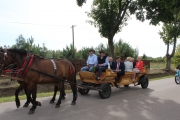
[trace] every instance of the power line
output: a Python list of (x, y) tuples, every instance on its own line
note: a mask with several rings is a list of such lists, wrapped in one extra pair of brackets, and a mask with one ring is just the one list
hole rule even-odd
[(66, 27), (70, 27), (68, 26), (57, 25), (47, 24), (42, 24), (32, 23), (28, 23), (18, 22), (14, 22), (10, 21), (12, 22), (6, 21), (0, 21), (2, 24), (2, 22), (5, 23), (20, 24), (32, 25), (36, 25), (49, 26), (55, 26)]

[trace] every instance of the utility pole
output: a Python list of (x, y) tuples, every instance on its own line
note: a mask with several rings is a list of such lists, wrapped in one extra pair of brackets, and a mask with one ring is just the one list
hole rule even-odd
[(72, 33), (73, 45), (73, 53), (72, 56), (73, 54), (72, 58), (74, 58), (74, 27), (77, 25), (72, 25), (71, 29), (72, 27)]

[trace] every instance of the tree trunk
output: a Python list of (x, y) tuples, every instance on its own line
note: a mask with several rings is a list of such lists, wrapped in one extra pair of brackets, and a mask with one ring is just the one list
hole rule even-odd
[(113, 56), (111, 57), (115, 58), (114, 53), (114, 48), (113, 37), (108, 37), (108, 41), (109, 49), (109, 56)]
[(169, 54), (167, 54), (166, 57), (166, 69), (171, 70), (171, 58)]
[(167, 62), (166, 65), (166, 69), (171, 70), (171, 58), (174, 56), (175, 52), (177, 39), (176, 34), (174, 37), (173, 49), (171, 55), (169, 55), (169, 43), (167, 46), (167, 51), (166, 58)]

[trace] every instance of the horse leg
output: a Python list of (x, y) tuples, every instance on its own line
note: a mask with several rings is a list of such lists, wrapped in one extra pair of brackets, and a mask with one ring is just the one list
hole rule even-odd
[(37, 86), (37, 84), (30, 84), (32, 85), (28, 85), (28, 99), (30, 99), (31, 92), (32, 94), (32, 102), (31, 100), (32, 104), (32, 108), (30, 109), (28, 114), (33, 114), (36, 108), (37, 103), (36, 102)]
[[(31, 101), (32, 103), (32, 100), (31, 95), (29, 99), (27, 95), (28, 95), (28, 91), (27, 88), (28, 90), (27, 85), (26, 83), (26, 88), (25, 86), (24, 91), (26, 95), (27, 100), (23, 106), (24, 107), (28, 107), (30, 103)], [(36, 100), (36, 105), (39, 106), (41, 106), (41, 102), (37, 101)]]
[(20, 101), (18, 97), (19, 93), (22, 89), (24, 89), (23, 83), (19, 82), (20, 86), (16, 89), (15, 94), (15, 100), (17, 108), (21, 107), (20, 106)]
[(64, 85), (63, 83), (63, 93), (62, 100), (65, 100), (66, 96), (65, 98), (66, 95)]
[(59, 108), (61, 103), (61, 100), (63, 97), (64, 86), (64, 82), (60, 82), (59, 86), (60, 94), (59, 98), (56, 104), (55, 108)]
[(72, 83), (70, 84), (73, 94), (73, 102), (72, 100), (71, 105), (75, 105), (76, 104), (77, 96), (77, 87), (75, 83), (73, 85)]
[(50, 103), (54, 103), (57, 91), (58, 91), (58, 86), (54, 86), (54, 93), (53, 97), (50, 101)]
[[(76, 104), (77, 96), (77, 92), (76, 79), (76, 72), (75, 70), (74, 78), (71, 78), (75, 81), (72, 83), (70, 83), (71, 88), (73, 93), (73, 99), (71, 103), (71, 105), (75, 105)], [(74, 64), (73, 63), (73, 65), (74, 65)]]

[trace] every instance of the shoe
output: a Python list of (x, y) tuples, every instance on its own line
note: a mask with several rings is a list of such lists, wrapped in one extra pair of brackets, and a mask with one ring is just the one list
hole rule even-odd
[(120, 87), (115, 81), (114, 83), (115, 87), (120, 88)]
[(97, 76), (96, 80), (100, 80), (99, 76), (98, 78)]

